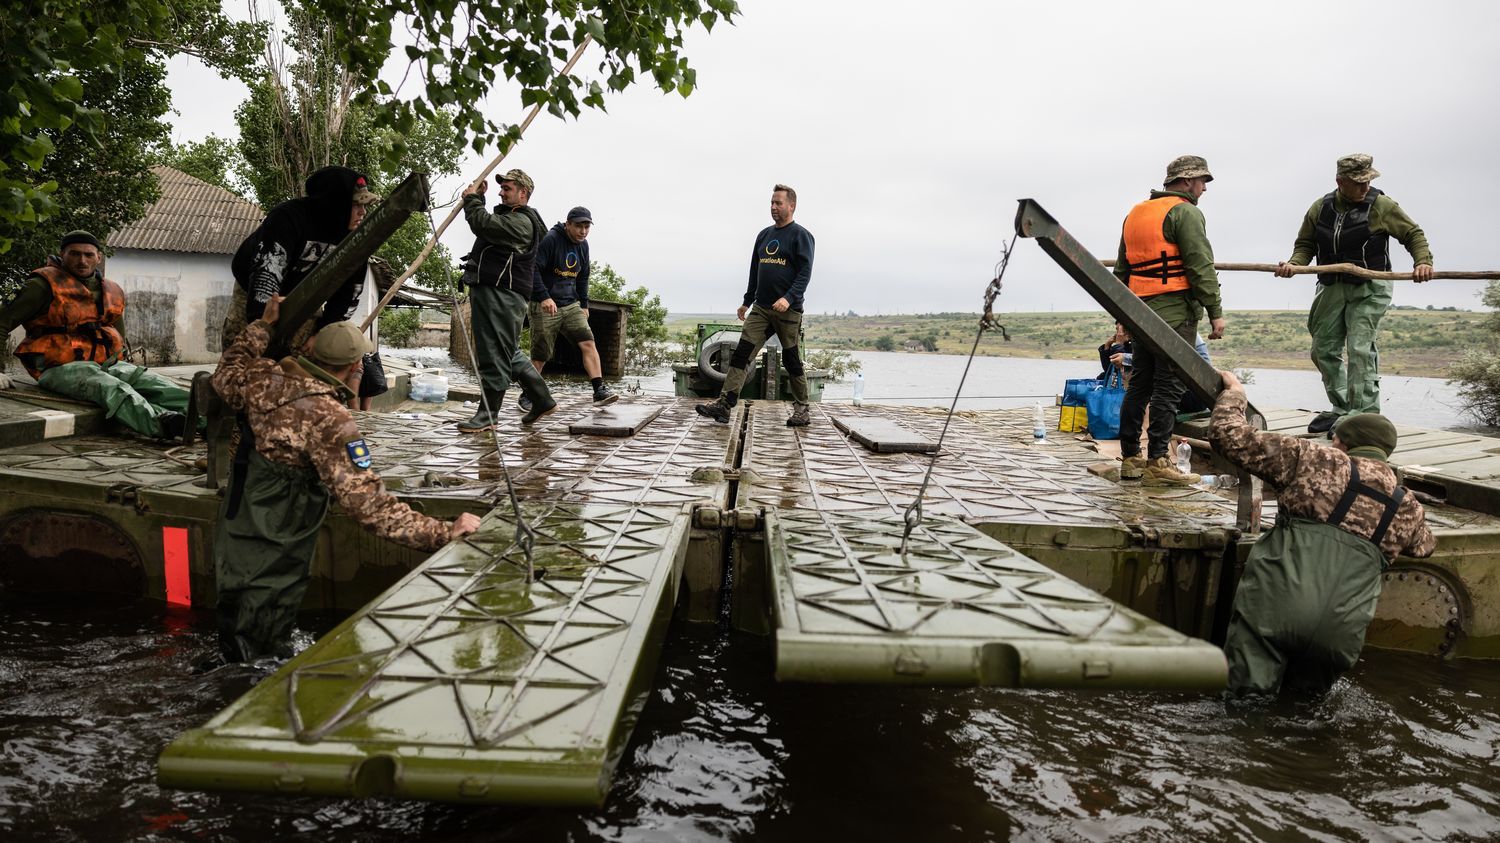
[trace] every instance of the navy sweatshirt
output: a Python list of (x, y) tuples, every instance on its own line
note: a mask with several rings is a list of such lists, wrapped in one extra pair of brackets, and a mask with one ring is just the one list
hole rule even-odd
[(762, 230), (757, 236), (751, 262), (748, 286), (742, 304), (746, 306), (756, 303), (769, 308), (779, 299), (784, 297), (788, 300), (791, 310), (802, 312), (803, 300), (810, 278), (814, 254), (814, 237), (804, 228), (794, 221), (779, 228), (773, 225)]
[(574, 243), (566, 232), (564, 223), (559, 222), (554, 225), (542, 239), (536, 256), (532, 300), (538, 302), (551, 298), (559, 308), (575, 301), (584, 309), (588, 309), (588, 278), (590, 267), (589, 242)]

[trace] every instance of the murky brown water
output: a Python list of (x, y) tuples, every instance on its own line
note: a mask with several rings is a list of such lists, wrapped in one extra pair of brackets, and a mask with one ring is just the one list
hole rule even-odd
[(1498, 839), (1500, 831), (1500, 665), (1371, 652), (1328, 700), (1316, 705), (1232, 713), (1211, 697), (784, 685), (772, 680), (770, 641), (710, 627), (674, 626), (650, 699), (603, 810), (470, 809), (428, 804), (159, 791), (153, 781), (156, 754), (178, 731), (205, 720), (247, 687), (255, 675), (232, 669), (195, 677), (186, 668), (214, 648), (211, 618), (146, 604), (122, 608), (0, 606), (0, 840), (208, 840), (939, 840)]

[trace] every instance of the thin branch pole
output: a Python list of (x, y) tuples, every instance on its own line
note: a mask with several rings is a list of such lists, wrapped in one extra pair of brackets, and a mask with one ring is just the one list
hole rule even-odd
[[(408, 279), (416, 272), (438, 243), (441, 236), (460, 213), (462, 206), (459, 202), (451, 211), (416, 258), (394, 282), (372, 311), (361, 324), (361, 331), (368, 331), (370, 327)], [(474, 188), (483, 183), (504, 160), (515, 142), (493, 159), (471, 184)], [(568, 75), (579, 60), (592, 40), (590, 35), (586, 35), (559, 73), (559, 77)], [(541, 109), (543, 104), (536, 103), (523, 121), (515, 138), (518, 143)]]
[[(1349, 263), (1340, 263), (1320, 266), (1287, 266), (1293, 275), (1301, 275), (1323, 273), (1342, 273), (1375, 280), (1412, 280), (1412, 272), (1397, 272), (1372, 270)], [(1436, 271), (1430, 276), (1434, 279), (1500, 280), (1500, 271)], [(1254, 263), (1216, 263), (1213, 268), (1220, 271), (1277, 272), (1278, 264)], [(1111, 259), (1100, 261), (1104, 266), (1113, 267), (1117, 261)]]

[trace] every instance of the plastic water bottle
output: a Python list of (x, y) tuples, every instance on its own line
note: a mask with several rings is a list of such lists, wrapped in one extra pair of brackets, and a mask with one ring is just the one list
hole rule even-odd
[(863, 399), (865, 380), (862, 371), (855, 374), (853, 390), (853, 402), (854, 406), (861, 406)]
[(1179, 471), (1183, 473), (1190, 473), (1192, 448), (1189, 443), (1180, 439), (1175, 451), (1176, 457), (1176, 466)]
[(1039, 400), (1035, 405), (1034, 410), (1034, 415), (1033, 436), (1035, 444), (1046, 444), (1046, 427), (1042, 404)]

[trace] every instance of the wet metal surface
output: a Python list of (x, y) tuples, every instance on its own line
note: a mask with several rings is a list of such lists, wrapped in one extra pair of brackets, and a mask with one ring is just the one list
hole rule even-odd
[[(1101, 460), (1098, 454), (1064, 439), (1047, 446), (1032, 446), (1029, 410), (958, 414), (952, 420), (923, 502), (925, 513), (953, 516), (972, 523), (990, 522), (1118, 526), (1183, 527), (1234, 526), (1234, 502), (1204, 490), (1156, 488), (1118, 484), (1090, 474), (1084, 466)], [(899, 513), (917, 496), (930, 456), (919, 454), (875, 454), (850, 441), (831, 421), (832, 406), (812, 405), (813, 424), (805, 428), (787, 428), (776, 413), (752, 413), (742, 466), (754, 474), (739, 486), (738, 506), (837, 512)], [(868, 419), (896, 423), (936, 442), (945, 417), (939, 411), (869, 405), (859, 408), (837, 407), (839, 418)]]
[(602, 801), (654, 668), (686, 552), (688, 515), (669, 506), (633, 507), (565, 503), (528, 506), (526, 513), (536, 533), (535, 558), (542, 578), (527, 584), (527, 565), (510, 524), (492, 512), (479, 532), (442, 550), (207, 724), (180, 737), (162, 755), (159, 780), (169, 787), (347, 795), (384, 795), (454, 802), (594, 805)]
[(1217, 690), (1224, 686), (1227, 669), (1222, 651), (1206, 642), (1184, 636), (1080, 586), (968, 526), (945, 516), (930, 516), (912, 532), (906, 555), (901, 553), (902, 523), (899, 518), (801, 510), (768, 513), (766, 524), (776, 622), (777, 678), (825, 682), (881, 682), (1087, 688), (1151, 688), (1163, 690)]

